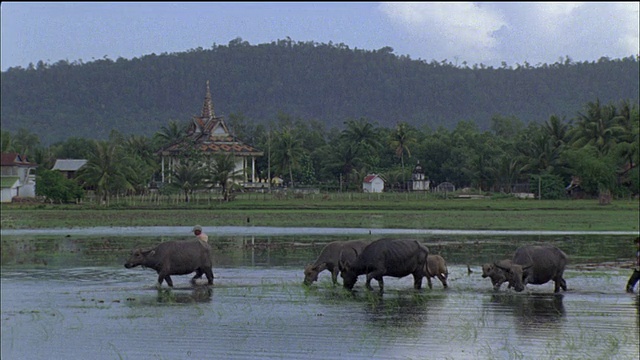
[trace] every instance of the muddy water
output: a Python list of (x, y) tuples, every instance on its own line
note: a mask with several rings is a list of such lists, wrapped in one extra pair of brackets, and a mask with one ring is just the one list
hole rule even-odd
[[(122, 232), (114, 234), (2, 234), (1, 300), (2, 304), (1, 342), (2, 359), (423, 359), (525, 359), (558, 358), (595, 359), (638, 359), (640, 326), (639, 295), (624, 293), (634, 250), (631, 235), (562, 235), (412, 234), (448, 260), (450, 286), (446, 291), (436, 279), (433, 290), (412, 291), (412, 278), (385, 278), (385, 292), (382, 296), (364, 290), (361, 277), (353, 293), (331, 286), (328, 272), (321, 273), (319, 282), (307, 288), (302, 285), (302, 267), (316, 258), (325, 243), (338, 239), (360, 238), (364, 235), (265, 235), (209, 237), (214, 249), (215, 285), (189, 285), (189, 276), (173, 276), (175, 289), (155, 289), (156, 273), (150, 269), (125, 269), (122, 264), (132, 248), (145, 247), (174, 237), (152, 231), (143, 234)], [(553, 284), (531, 285), (521, 294), (508, 290), (492, 291), (489, 280), (480, 278), (480, 264), (508, 256), (520, 244), (542, 242), (555, 244), (567, 252), (572, 260), (565, 274), (569, 291), (553, 295)]]

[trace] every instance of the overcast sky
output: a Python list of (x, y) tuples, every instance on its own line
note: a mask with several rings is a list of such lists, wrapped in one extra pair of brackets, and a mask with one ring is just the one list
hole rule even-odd
[(388, 46), (394, 49), (395, 55), (408, 55), (413, 59), (448, 61), (462, 65), (484, 64), (499, 67), (503, 61), (512, 66), (526, 62), (534, 66), (543, 63), (551, 64), (566, 56), (576, 61), (592, 61), (602, 57), (619, 58), (639, 55), (639, 2), (574, 3), (490, 2), (472, 3), (468, 2), (446, 3), (429, 2), (395, 3), (302, 2), (244, 3), (205, 2), (189, 3), (49, 3), (1, 2), (1, 71), (17, 66), (26, 67), (41, 60), (51, 64), (61, 60), (88, 62), (105, 57), (115, 60), (119, 57), (130, 59), (153, 53), (180, 52), (201, 47), (207, 49), (214, 44), (227, 45), (231, 40), (239, 37), (253, 45), (267, 43), (288, 37), (296, 42), (343, 43), (351, 48), (373, 50)]

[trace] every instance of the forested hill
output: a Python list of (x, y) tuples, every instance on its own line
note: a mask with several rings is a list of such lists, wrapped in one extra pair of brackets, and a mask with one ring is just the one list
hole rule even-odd
[(479, 65), (453, 64), (449, 61), (423, 61), (393, 54), (393, 49), (387, 47), (374, 51), (351, 49), (347, 45), (281, 40), (268, 44), (252, 45), (238, 38), (225, 45), (215, 45), (210, 49), (193, 49), (185, 52), (112, 60), (107, 58), (85, 63), (62, 61), (52, 64), (40, 62), (28, 68), (11, 68), (1, 74), (1, 111), (2, 129), (14, 132), (23, 127), (38, 135), (45, 144), (73, 137), (106, 138), (113, 128), (127, 134), (151, 135), (173, 120), (185, 122), (200, 114), (206, 89), (206, 80), (210, 81), (215, 113), (228, 119), (231, 114), (244, 116), (245, 120), (257, 124), (275, 121), (280, 112), (296, 118), (321, 120), (328, 128), (341, 128), (344, 120), (364, 117), (381, 126), (390, 127), (403, 120), (418, 127), (454, 127), (459, 120), (474, 120), (481, 129), (487, 129), (493, 116), (515, 117), (523, 121), (545, 121), (553, 114), (573, 118), (589, 102), (598, 100), (603, 104), (625, 100), (637, 103), (639, 95), (639, 60), (634, 56), (622, 59), (603, 58), (596, 62), (573, 63), (569, 58), (553, 64), (516, 64), (495, 68)]

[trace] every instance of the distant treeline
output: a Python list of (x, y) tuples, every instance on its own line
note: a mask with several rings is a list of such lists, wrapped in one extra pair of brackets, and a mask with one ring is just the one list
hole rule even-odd
[(595, 62), (575, 62), (566, 57), (553, 64), (504, 64), (499, 69), (479, 64), (453, 64), (450, 60), (428, 61), (395, 55), (390, 47), (373, 50), (351, 49), (345, 44), (298, 42), (287, 39), (254, 46), (238, 37), (225, 45), (214, 44), (210, 49), (199, 48), (177, 53), (151, 54), (140, 58), (61, 61), (51, 64), (40, 61), (25, 68), (11, 68), (1, 74), (2, 105), (1, 109), (2, 129), (13, 132), (24, 128), (40, 136), (43, 143), (48, 144), (74, 137), (105, 139), (114, 128), (122, 133), (149, 136), (171, 121), (185, 122), (201, 112), (206, 80), (210, 81), (216, 114), (228, 118), (234, 115), (256, 124), (269, 124), (283, 114), (300, 119), (318, 121), (327, 128), (343, 129), (346, 120), (364, 118), (383, 127), (392, 128), (401, 121), (420, 128), (454, 128), (459, 121), (474, 121), (480, 129), (489, 129), (494, 116), (513, 117), (526, 123), (546, 121), (551, 115), (572, 117), (588, 103), (597, 99), (604, 104), (626, 100), (633, 104), (639, 101), (639, 61), (637, 56), (620, 59), (602, 58)]

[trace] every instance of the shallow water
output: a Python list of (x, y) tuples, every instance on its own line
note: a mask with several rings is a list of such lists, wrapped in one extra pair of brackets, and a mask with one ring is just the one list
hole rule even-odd
[[(125, 269), (122, 264), (132, 248), (148, 246), (175, 237), (159, 234), (94, 236), (67, 234), (26, 234), (2, 235), (2, 298), (2, 359), (206, 359), (325, 359), (329, 358), (362, 359), (538, 359), (543, 358), (638, 359), (640, 319), (638, 295), (624, 293), (634, 250), (630, 235), (456, 235), (412, 234), (448, 260), (450, 288), (446, 289), (435, 279), (433, 289), (412, 290), (412, 278), (385, 278), (385, 294), (364, 291), (362, 276), (353, 293), (331, 285), (328, 272), (320, 273), (320, 281), (307, 288), (302, 285), (304, 264), (314, 261), (325, 243), (338, 239), (362, 238), (362, 235), (274, 235), (209, 237), (214, 249), (214, 286), (189, 285), (190, 276), (173, 276), (175, 289), (155, 289), (156, 272), (143, 268)], [(488, 279), (481, 279), (480, 264), (506, 257), (520, 244), (535, 242), (555, 243), (569, 254), (571, 261), (565, 275), (569, 291), (553, 295), (553, 284), (530, 285), (520, 294), (504, 288), (494, 293)]]

